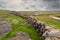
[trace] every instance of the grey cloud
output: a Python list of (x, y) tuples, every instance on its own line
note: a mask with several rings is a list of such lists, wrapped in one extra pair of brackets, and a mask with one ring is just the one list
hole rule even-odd
[(0, 0), (0, 9), (6, 9), (13, 10), (26, 11), (39, 11), (52, 10), (60, 10), (60, 0)]

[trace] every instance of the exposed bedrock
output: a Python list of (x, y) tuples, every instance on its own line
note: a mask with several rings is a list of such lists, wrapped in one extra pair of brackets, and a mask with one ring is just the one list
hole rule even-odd
[(2, 37), (12, 30), (12, 29), (11, 25), (7, 22), (1, 22), (0, 20), (0, 37)]
[(32, 40), (30, 36), (31, 35), (26, 34), (28, 33), (20, 32), (16, 32), (16, 36), (14, 37), (8, 38), (8, 40)]

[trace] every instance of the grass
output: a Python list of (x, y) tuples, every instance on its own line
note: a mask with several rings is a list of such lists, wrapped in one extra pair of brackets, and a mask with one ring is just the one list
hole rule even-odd
[[(25, 25), (21, 25), (26, 22), (26, 20), (20, 17), (13, 15), (8, 15), (9, 16), (5, 17), (4, 21), (6, 21), (6, 18), (10, 18), (10, 24), (12, 25), (12, 29), (14, 29), (3, 37), (2, 36), (1, 40), (8, 40), (8, 38), (13, 37), (16, 35), (16, 31), (19, 31), (24, 32), (30, 35), (32, 39), (33, 40), (42, 40), (38, 34), (35, 30), (32, 25), (27, 25), (29, 24)], [(14, 19), (16, 19), (20, 22), (17, 24), (13, 23), (12, 20)], [(3, 14), (5, 13), (7, 13), (2, 11), (0, 14), (1, 15), (5, 15), (7, 14)], [(2, 13), (2, 12), (3, 12), (3, 13)]]

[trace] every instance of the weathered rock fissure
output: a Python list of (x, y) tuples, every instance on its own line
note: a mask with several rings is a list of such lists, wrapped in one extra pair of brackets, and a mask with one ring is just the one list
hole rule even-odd
[(34, 18), (29, 16), (25, 16), (24, 14), (20, 14), (15, 12), (11, 12), (11, 14), (13, 14), (17, 16), (19, 16), (27, 20), (27, 23), (32, 24), (30, 25), (34, 25), (33, 26), (39, 35), (45, 40), (60, 40), (60, 30), (56, 29), (55, 29), (52, 27), (45, 24)]

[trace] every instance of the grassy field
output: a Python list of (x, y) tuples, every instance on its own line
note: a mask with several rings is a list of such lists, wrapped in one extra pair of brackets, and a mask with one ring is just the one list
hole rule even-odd
[[(60, 12), (39, 12), (42, 13), (38, 16), (33, 16), (44, 23), (49, 25), (50, 26), (60, 29), (60, 21), (58, 20), (56, 20), (50, 17), (50, 15), (51, 15), (55, 16), (60, 17)], [(39, 14), (39, 13), (38, 12), (38, 14)]]
[(59, 20), (55, 20), (50, 17), (50, 15), (51, 15), (55, 16), (60, 17), (60, 12), (58, 11), (47, 11), (49, 12), (45, 11), (44, 12), (42, 11), (38, 11), (34, 12), (18, 12), (21, 13), (25, 14), (28, 15), (26, 14), (31, 15), (38, 14), (40, 15), (34, 16), (34, 17), (46, 24), (49, 24), (47, 25), (52, 26), (56, 28), (60, 29), (60, 21)]
[[(12, 28), (13, 30), (3, 37), (2, 36), (1, 40), (6, 40), (11, 37), (15, 36), (17, 34), (14, 32), (19, 31), (25, 32), (30, 35), (31, 35), (32, 40), (42, 40), (33, 27), (33, 26), (26, 24), (28, 25), (21, 25), (26, 22), (26, 20), (21, 18), (22, 17), (19, 17), (11, 14), (10, 15), (8, 11), (0, 11), (0, 16), (3, 15), (4, 16), (4, 20), (1, 21), (7, 21), (5, 20), (9, 18), (10, 22), (10, 23), (12, 26)], [(13, 22), (12, 21), (13, 19), (17, 19), (19, 22), (20, 23), (16, 24)]]

